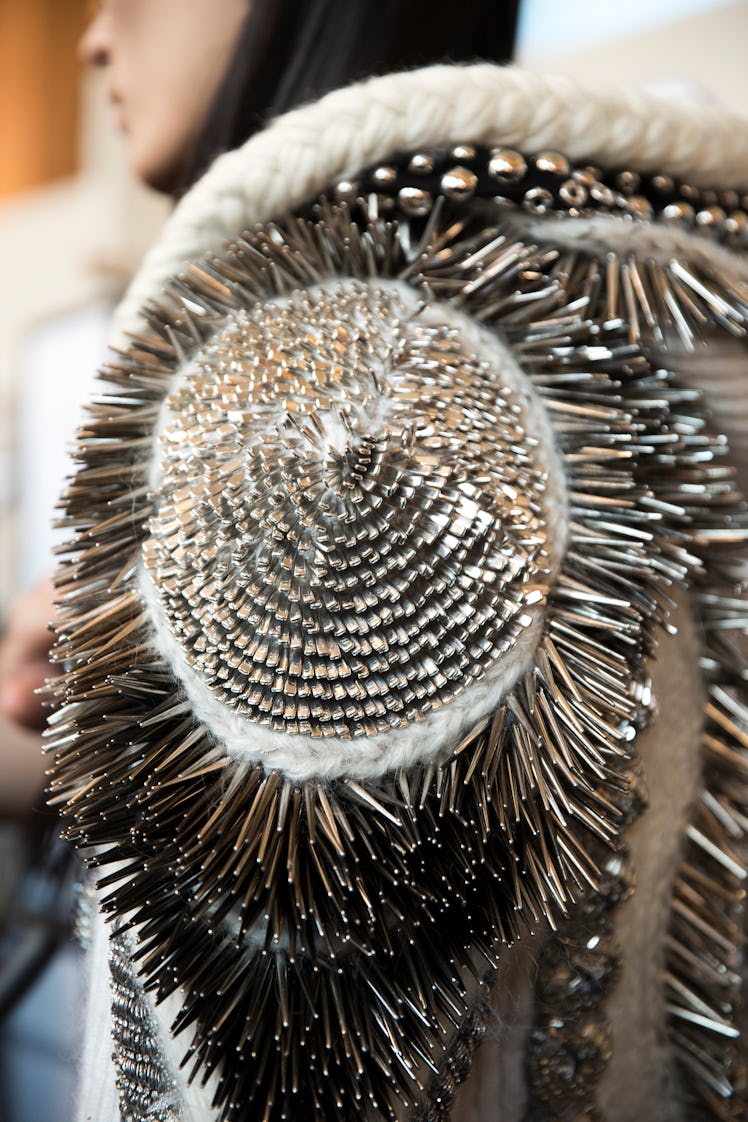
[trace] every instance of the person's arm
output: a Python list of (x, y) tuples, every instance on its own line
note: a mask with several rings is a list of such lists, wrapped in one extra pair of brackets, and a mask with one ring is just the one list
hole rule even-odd
[(24, 815), (32, 808), (44, 785), (45, 771), (50, 761), (43, 755), (40, 735), (15, 723), (0, 714), (0, 816)]
[(0, 814), (22, 814), (29, 810), (43, 785), (47, 761), (43, 754), (38, 730), (43, 728), (45, 715), (43, 700), (36, 692), (52, 674), (48, 658), (52, 635), (49, 622), (54, 616), (52, 580), (47, 579), (17, 599), (11, 610), (4, 632), (0, 638)]

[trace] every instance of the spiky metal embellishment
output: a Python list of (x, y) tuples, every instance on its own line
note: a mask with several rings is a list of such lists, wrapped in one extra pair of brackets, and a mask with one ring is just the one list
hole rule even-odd
[[(142, 551), (160, 644), (202, 719), (230, 750), (296, 777), (380, 774), (405, 761), (432, 760), (465, 731), (442, 708), (464, 689), (468, 725), (491, 712), (519, 633), (530, 626), (562, 549), (548, 541), (549, 507), (564, 519), (563, 474), (541, 406), (518, 395), (520, 376), (499, 343), (449, 306), (420, 301), (413, 288), (394, 282), (350, 281), (318, 286), (239, 312), (200, 350), (167, 400), (160, 424), (154, 509)], [(345, 749), (315, 741), (353, 740)], [(420, 719), (425, 725), (392, 736)]]
[(69, 834), (104, 872), (105, 909), (132, 930), (142, 986), (159, 1000), (178, 992), (181, 1010), (173, 1026), (196, 1078), (213, 1077), (216, 1107), (224, 1122), (288, 1119), (442, 1117), (478, 1039), (483, 980), (518, 934), (560, 919), (584, 893), (606, 892), (623, 828), (634, 812), (633, 741), (650, 712), (646, 663), (668, 611), (668, 589), (698, 567), (691, 532), (704, 501), (729, 502), (698, 468), (698, 454), (667, 434), (675, 391), (667, 374), (653, 371), (622, 320), (591, 317), (587, 273), (562, 270), (558, 251), (527, 245), (503, 229), (495, 211), (436, 204), (427, 220), (387, 210), (371, 194), (364, 208), (328, 207), (254, 230), (220, 256), (190, 267), (149, 312), (151, 325), (106, 373), (112, 388), (94, 407), (78, 441), (79, 469), (65, 500), (71, 559), (59, 579), (61, 602), (53, 799), (67, 811)]

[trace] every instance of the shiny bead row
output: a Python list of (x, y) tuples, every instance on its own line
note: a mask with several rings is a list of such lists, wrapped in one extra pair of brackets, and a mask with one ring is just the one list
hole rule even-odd
[(421, 151), (405, 159), (367, 169), (357, 179), (343, 180), (336, 185), (336, 199), (349, 201), (372, 192), (394, 199), (409, 217), (427, 216), (439, 195), (457, 202), (479, 197), (513, 202), (534, 213), (561, 212), (575, 217), (613, 211), (641, 220), (655, 220), (709, 234), (731, 242), (748, 244), (748, 195), (732, 190), (721, 191), (700, 189), (664, 174), (645, 174), (628, 169), (611, 171), (592, 165), (575, 166), (560, 151), (542, 151), (531, 156), (510, 148), (485, 149), (459, 144), (447, 151)]

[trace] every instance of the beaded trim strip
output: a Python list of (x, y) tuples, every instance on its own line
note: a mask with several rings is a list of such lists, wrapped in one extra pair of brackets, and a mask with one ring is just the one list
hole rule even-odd
[(605, 872), (600, 892), (587, 894), (544, 947), (540, 960), (535, 993), (536, 1000), (534, 1025), (530, 1036), (526, 1061), (528, 1080), (528, 1104), (525, 1122), (567, 1122), (570, 1118), (594, 1118), (597, 1087), (612, 1053), (612, 1035), (604, 1004), (619, 978), (621, 949), (614, 934), (614, 910), (633, 890), (633, 875), (624, 847), (619, 854), (600, 855), (600, 863)]
[(158, 1032), (145, 1003), (132, 956), (132, 945), (123, 933), (115, 933), (110, 936), (109, 960), (112, 1000), (112, 1031), (115, 1048), (114, 1059), (123, 1122), (179, 1122), (181, 1114), (176, 1086), (169, 1074), (158, 1041)]
[(350, 201), (373, 192), (386, 197), (396, 197), (400, 210), (412, 216), (428, 215), (435, 199), (440, 196), (456, 202), (479, 198), (514, 203), (536, 214), (554, 212), (575, 218), (601, 214), (618, 214), (641, 220), (654, 220), (709, 235), (739, 248), (748, 244), (748, 195), (734, 190), (702, 190), (665, 174), (646, 174), (624, 169), (610, 170), (594, 166), (573, 164), (561, 153), (552, 150), (529, 154), (512, 149), (484, 149), (463, 143), (445, 151), (424, 151), (368, 169), (355, 179), (338, 182), (335, 189), (337, 199)]
[(491, 1014), (490, 1006), (482, 1001), (469, 1013), (458, 1030), (445, 1058), (431, 1084), (425, 1101), (413, 1113), (411, 1122), (445, 1122), (449, 1119), (457, 1090), (469, 1075), (474, 1056), (485, 1035), (487, 1022)]

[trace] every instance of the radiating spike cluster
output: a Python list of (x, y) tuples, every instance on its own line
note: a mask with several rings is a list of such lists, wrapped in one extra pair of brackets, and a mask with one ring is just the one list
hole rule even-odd
[(522, 408), (488, 363), (468, 355), (458, 329), (424, 319), (414, 294), (407, 305), (399, 287), (349, 282), (346, 286), (309, 288), (278, 303), (264, 302), (230, 321), (194, 359), (196, 368), (169, 397), (160, 430), (161, 472), (143, 555), (171, 630), (185, 652), (186, 661), (219, 700), (246, 719), (284, 733), (350, 738), (398, 728), (440, 707), (506, 656), (539, 588), (548, 582), (546, 467), (534, 454), (539, 438), (528, 431)]
[(707, 259), (696, 264), (675, 257), (664, 263), (638, 256), (635, 252), (623, 253), (610, 251), (603, 262), (575, 253), (561, 253), (556, 269), (567, 276), (579, 295), (587, 297), (594, 303), (603, 323), (625, 323), (629, 340), (650, 350), (667, 349), (668, 340), (675, 337), (686, 350), (693, 350), (708, 329), (716, 326), (742, 338), (748, 329), (748, 283), (737, 278), (727, 279), (715, 264), (710, 265)]
[[(565, 254), (553, 268), (569, 294), (584, 291), (591, 314), (606, 328), (628, 323), (628, 335), (640, 351), (627, 378), (627, 394), (640, 405), (660, 388), (669, 406), (650, 430), (646, 477), (653, 491), (652, 510), (659, 509), (673, 530), (681, 532), (666, 551), (699, 590), (696, 604), (707, 638), (703, 665), (714, 694), (729, 706), (718, 718), (719, 706), (713, 697), (706, 711), (703, 793), (688, 831), (687, 852), (675, 883), (665, 979), (674, 1049), (683, 1070), (695, 1118), (708, 1122), (746, 1117), (746, 1073), (744, 1025), (745, 927), (744, 880), (748, 866), (748, 776), (744, 759), (746, 740), (746, 599), (738, 584), (735, 548), (746, 543), (745, 505), (736, 489), (725, 438), (711, 431), (700, 393), (678, 385), (677, 376), (651, 365), (668, 331), (674, 328), (688, 347), (717, 327), (742, 335), (748, 320), (748, 295), (740, 284), (728, 287), (722, 279), (673, 261), (668, 269), (609, 253), (602, 263), (586, 253)], [(599, 981), (616, 976), (605, 898), (590, 895), (550, 942), (540, 972), (536, 1026), (529, 1068), (534, 1095), (531, 1117), (560, 1119), (594, 1107), (594, 1091), (602, 1070), (596, 1059), (607, 1048), (602, 1003), (584, 1013), (578, 1007), (579, 993), (590, 993), (584, 979), (593, 968)], [(700, 305), (679, 303), (682, 293), (668, 286), (670, 275), (689, 276)], [(647, 305), (646, 289), (666, 295), (663, 303)], [(602, 946), (607, 946), (605, 969), (596, 959)], [(591, 1045), (597, 1031), (600, 1049)], [(585, 945), (592, 931), (593, 949)], [(636, 283), (620, 282), (628, 274)], [(646, 445), (642, 428), (637, 439)], [(599, 1025), (593, 1032), (589, 1016)]]
[(747, 968), (746, 957), (748, 857), (748, 694), (745, 653), (740, 667), (718, 656), (728, 633), (745, 646), (748, 597), (702, 592), (702, 607), (707, 637), (707, 669), (712, 659), (718, 666), (708, 700), (703, 738), (704, 768), (702, 792), (688, 827), (684, 856), (675, 881), (666, 962), (666, 987), (671, 1039), (689, 1088), (693, 1117), (700, 1121), (742, 1122), (748, 1115), (748, 1056), (745, 1037), (746, 997), (744, 990)]
[[(140, 978), (158, 999), (181, 987), (185, 1004), (176, 1024), (197, 1079), (217, 1074), (216, 1102), (223, 1122), (395, 1118), (405, 1106), (437, 1119), (446, 1056), (471, 1022), (474, 986), (518, 935), (545, 919), (553, 925), (597, 896), (604, 903), (586, 914), (608, 940), (609, 912), (624, 888), (619, 835), (638, 807), (633, 741), (651, 712), (646, 663), (668, 611), (668, 588), (700, 571), (704, 546), (715, 552), (744, 536), (729, 475), (704, 429), (701, 404), (648, 362), (625, 317), (607, 315), (606, 266), (518, 242), (481, 209), (437, 204), (426, 219), (382, 220), (373, 194), (362, 212), (321, 204), (312, 216), (254, 230), (222, 257), (193, 266), (150, 311), (151, 328), (106, 372), (112, 389), (95, 405), (78, 441), (79, 469), (66, 497), (66, 523), (74, 537), (58, 582), (62, 611), (57, 657), (65, 666), (55, 690), (61, 707), (51, 722), (56, 762), (51, 795), (68, 817), (68, 832), (101, 870), (107, 910), (135, 931)], [(150, 453), (177, 370), (227, 330), (227, 314), (342, 277), (353, 278), (355, 315), (373, 316), (383, 288), (360, 297), (369, 278), (397, 278), (428, 301), (445, 300), (504, 337), (545, 405), (566, 470), (570, 505), (563, 561), (548, 595), (533, 667), (447, 757), (369, 780), (300, 781), (236, 758), (200, 723), (152, 639), (152, 623), (135, 576), (143, 548), (195, 647), (194, 666), (214, 673), (214, 642), (198, 648), (199, 628), (210, 635), (216, 613), (210, 583), (188, 592), (177, 585), (181, 553), (212, 548), (190, 530), (195, 504), (271, 523), (270, 487), (265, 512), (234, 507), (227, 476), (189, 490), (196, 473), (169, 461), (157, 510)], [(269, 409), (275, 373), (260, 362), (252, 376), (228, 365), (219, 383), (197, 382), (218, 441), (223, 437), (217, 402), (241, 383), (239, 413), (266, 382)], [(319, 448), (312, 419), (287, 436), (291, 449)], [(487, 409), (500, 402), (500, 441), (517, 419), (499, 385)], [(364, 400), (370, 375), (354, 370), (352, 400)], [(308, 318), (309, 296), (289, 305)], [(294, 484), (290, 470), (280, 469), (281, 490)], [(230, 696), (234, 666), (219, 688)], [(277, 552), (290, 559), (285, 531)], [(584, 1083), (588, 1099), (600, 1071)]]

